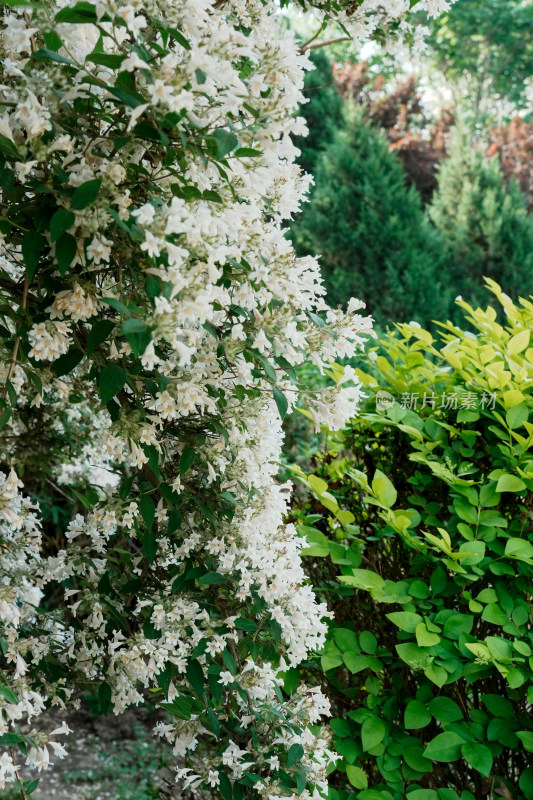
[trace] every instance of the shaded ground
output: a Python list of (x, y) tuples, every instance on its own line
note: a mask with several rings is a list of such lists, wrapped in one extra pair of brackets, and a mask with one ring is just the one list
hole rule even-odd
[[(178, 796), (174, 783), (174, 776), (168, 764), (172, 764), (169, 748), (151, 733), (152, 726), (158, 720), (135, 708), (117, 717), (113, 715), (94, 717), (83, 711), (67, 714), (57, 712), (47, 720), (47, 728), (51, 730), (65, 720), (73, 732), (68, 737), (61, 737), (69, 754), (65, 759), (51, 759), (55, 764), (48, 771), (41, 773), (39, 785), (31, 800), (152, 800), (156, 798), (163, 800), (175, 800)], [(0, 792), (0, 800), (20, 800), (20, 790), (6, 789)], [(22, 767), (21, 774), (26, 780), (36, 777), (36, 773)]]

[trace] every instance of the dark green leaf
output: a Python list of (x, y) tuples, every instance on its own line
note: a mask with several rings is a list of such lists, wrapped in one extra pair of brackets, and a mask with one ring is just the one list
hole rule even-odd
[(111, 706), (112, 692), (111, 688), (108, 683), (104, 682), (99, 685), (98, 691), (98, 700), (99, 706), (101, 713), (106, 714), (109, 710)]
[(179, 467), (180, 471), (180, 476), (183, 477), (193, 464), (195, 456), (195, 450), (189, 446), (185, 446), (185, 447), (180, 457)]
[(103, 405), (106, 405), (126, 383), (127, 375), (126, 371), (120, 367), (114, 364), (108, 364), (103, 368), (99, 378), (99, 393)]
[(32, 59), (39, 61), (52, 61), (70, 65), (72, 66), (76, 66), (76, 63), (67, 57), (62, 55), (52, 50), (49, 50), (45, 48), (42, 48), (32, 53)]
[(152, 528), (155, 516), (155, 505), (151, 495), (145, 494), (139, 498), (139, 507), (147, 532)]
[(101, 185), (101, 179), (94, 179), (85, 182), (76, 188), (71, 199), (71, 207), (76, 210), (82, 210), (93, 204), (99, 192)]
[(224, 129), (217, 129), (213, 135), (216, 144), (218, 157), (222, 158), (238, 146), (238, 137), (233, 133)]
[(227, 581), (227, 576), (221, 574), (217, 572), (210, 572), (200, 577), (197, 581), (199, 585), (205, 585), (222, 584)]
[(75, 221), (75, 216), (73, 212), (64, 208), (62, 208), (55, 212), (50, 221), (50, 235), (52, 243), (56, 242), (62, 234), (74, 225)]
[(46, 245), (46, 241), (42, 234), (34, 230), (30, 230), (24, 234), (22, 242), (22, 253), (26, 270), (30, 279), (32, 279), (35, 273), (39, 263), (41, 253)]
[(87, 341), (87, 355), (90, 355), (109, 337), (115, 326), (115, 323), (110, 320), (99, 320), (93, 324), (89, 333)]
[(205, 679), (202, 667), (197, 659), (189, 659), (186, 670), (186, 676), (188, 681), (193, 689), (200, 698), (203, 698), (204, 694), (204, 687)]
[(77, 367), (84, 357), (84, 353), (77, 348), (71, 348), (69, 351), (61, 356), (53, 363), (51, 368), (56, 377), (61, 377), (69, 373)]
[(281, 419), (284, 420), (287, 413), (288, 407), (288, 402), (286, 397), (275, 385), (273, 388), (273, 394)]
[(63, 233), (59, 238), (56, 243), (55, 253), (59, 271), (61, 275), (65, 275), (72, 263), (77, 253), (77, 244), (75, 239), (70, 233)]
[(304, 750), (301, 744), (295, 743), (289, 748), (287, 760), (287, 767), (290, 767), (301, 760), (304, 754)]

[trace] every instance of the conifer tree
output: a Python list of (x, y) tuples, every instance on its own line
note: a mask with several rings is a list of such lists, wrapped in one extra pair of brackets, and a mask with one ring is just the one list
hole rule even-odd
[(293, 224), (292, 233), (297, 250), (301, 253), (319, 253), (329, 301), (334, 305), (347, 303), (352, 295), (362, 298), (380, 326), (389, 322), (415, 319), (427, 325), (438, 316), (446, 316), (452, 292), (443, 286), (440, 276), (443, 259), (440, 237), (427, 221), (416, 189), (407, 187), (405, 174), (397, 157), (389, 151), (385, 137), (373, 128), (357, 113), (350, 121), (346, 130), (338, 132), (319, 160), (315, 175), (316, 185), (311, 195), (310, 204)]
[(527, 210), (527, 200), (513, 179), (506, 185), (497, 159), (487, 159), (483, 152), (472, 147), (465, 132), (456, 131), (450, 145), (450, 156), (442, 165), (439, 172), (439, 185), (429, 210), (431, 219), (444, 238), (449, 257), (449, 269), (450, 279), (464, 299), (473, 304), (483, 302), (483, 275), (498, 282), (508, 294), (526, 296), (533, 291), (533, 219)]

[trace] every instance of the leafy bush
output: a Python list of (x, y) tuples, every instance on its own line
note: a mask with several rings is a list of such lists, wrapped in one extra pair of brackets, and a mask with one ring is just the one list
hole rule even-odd
[[(516, 800), (533, 798), (533, 720), (533, 643), (531, 593), (533, 573), (533, 462), (532, 449), (533, 305), (523, 300), (515, 306), (493, 281), (488, 283), (508, 316), (505, 327), (498, 324), (493, 307), (483, 311), (460, 303), (475, 334), (447, 324), (438, 340), (416, 325), (402, 325), (376, 348), (371, 374), (360, 373), (369, 393), (363, 411), (316, 461), (315, 474), (299, 476), (308, 489), (307, 500), (294, 512), (301, 535), (307, 537), (308, 571), (319, 594), (326, 598), (334, 618), (321, 659), (322, 681), (334, 707), (334, 746), (343, 757), (332, 780), (331, 799), (356, 797), (360, 800), (477, 800), (497, 794)], [(287, 673), (287, 687), (297, 678)]]
[(301, 255), (318, 252), (330, 303), (346, 305), (352, 295), (363, 299), (379, 325), (398, 320), (406, 321), (417, 319), (424, 324), (446, 315), (449, 306), (450, 288), (442, 279), (443, 248), (440, 236), (427, 222), (416, 189), (407, 187), (405, 174), (400, 162), (390, 151), (386, 138), (370, 126), (357, 112), (346, 130), (338, 132), (319, 160), (315, 174), (316, 186), (311, 195), (310, 204), (292, 226), (292, 235), (297, 250)]

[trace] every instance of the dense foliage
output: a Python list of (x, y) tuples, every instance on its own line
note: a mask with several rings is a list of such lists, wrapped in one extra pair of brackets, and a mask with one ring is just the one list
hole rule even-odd
[(463, 82), (465, 91), (461, 95), (461, 103), (472, 112), (476, 123), (482, 122), (483, 117), (492, 118), (496, 106), (502, 112), (514, 107), (529, 109), (530, 103), (527, 88), (533, 72), (533, 45), (530, 34), (533, 18), (533, 7), (531, 3), (520, 0), (463, 0), (432, 24), (432, 35), (430, 39), (438, 64), (448, 79)]
[[(154, 731), (173, 746), (181, 788), (231, 798), (318, 797), (326, 790), (326, 769), (332, 758), (328, 731), (315, 726), (329, 710), (326, 696), (303, 685), (288, 699), (281, 696), (279, 670), (298, 663), (325, 639), (324, 612), (305, 579), (293, 526), (282, 524), (290, 490), (275, 481), (281, 446), (281, 420), (300, 391), (292, 368), (307, 360), (317, 367), (352, 355), (371, 323), (352, 300), (347, 313), (327, 309), (315, 258), (296, 258), (283, 232), (310, 182), (295, 163), (291, 136), (305, 133), (305, 122), (296, 116), (308, 60), (294, 36), (280, 29), (279, 3), (266, 0), (99, 0), (84, 2), (9, 0), (0, 17), (0, 162), (2, 193), (0, 201), (0, 675), (0, 787), (16, 781), (21, 758), (38, 772), (65, 754), (66, 724), (48, 732), (38, 721), (50, 706), (76, 707), (80, 692), (93, 693), (101, 711), (118, 713), (147, 699), (169, 713)], [(359, 38), (382, 37), (403, 27), (409, 1), (297, 0), (302, 8), (316, 7), (320, 26), (332, 17)], [(327, 387), (309, 400), (317, 421), (342, 426), (353, 410), (360, 391), (349, 372), (342, 387)], [(448, 3), (428, 0), (423, 4), (435, 13)], [(31, 780), (20, 792), (29, 795), (37, 785)]]
[(394, 320), (408, 321), (416, 317), (428, 325), (432, 319), (446, 316), (451, 286), (446, 284), (443, 274), (443, 249), (441, 239), (425, 218), (420, 199), (414, 187), (407, 187), (405, 174), (399, 161), (389, 150), (388, 141), (357, 113), (344, 131), (338, 132), (319, 160), (315, 174), (316, 185), (311, 195), (309, 204), (292, 226), (293, 238), (299, 254), (319, 253), (328, 299), (333, 305), (345, 304), (349, 297), (356, 296), (364, 300), (379, 325)]
[(405, 325), (379, 342), (370, 370), (361, 374), (369, 396), (362, 412), (340, 435), (328, 436), (327, 449), (317, 457), (312, 475), (299, 474), (307, 492), (295, 514), (301, 535), (307, 538), (308, 571), (334, 617), (322, 657), (323, 681), (334, 710), (334, 746), (344, 757), (332, 779), (334, 800), (350, 796), (363, 800), (475, 800), (497, 796), (526, 800), (533, 798), (533, 721), (533, 646), (531, 596), (533, 572), (533, 463), (532, 452), (533, 304), (524, 300), (515, 305), (495, 284), (490, 284), (508, 319), (501, 327), (491, 306), (484, 311), (460, 303), (476, 335), (446, 324), (437, 340), (419, 326)]
[(437, 191), (434, 195), (429, 210), (430, 218), (441, 235), (446, 253), (446, 281), (471, 304), (478, 304), (483, 298), (482, 280), (486, 277), (496, 280), (508, 294), (515, 296), (530, 294), (533, 290), (533, 218), (528, 212), (527, 201), (512, 178), (506, 186), (497, 158), (488, 159), (480, 149), (475, 147), (465, 132), (455, 131), (449, 147), (450, 155), (440, 166)]

